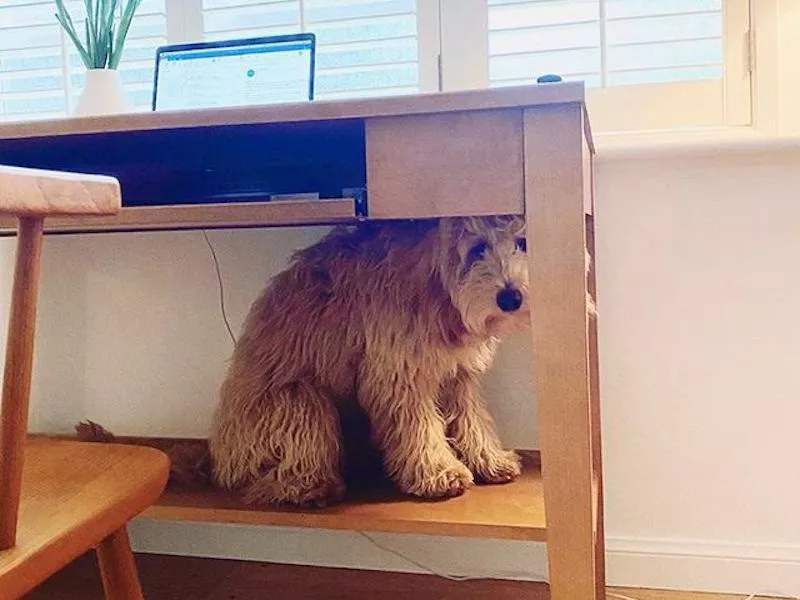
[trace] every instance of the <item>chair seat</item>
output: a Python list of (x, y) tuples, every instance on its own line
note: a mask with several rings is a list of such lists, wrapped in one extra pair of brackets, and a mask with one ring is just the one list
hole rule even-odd
[(89, 549), (94, 547), (152, 504), (162, 493), (168, 477), (169, 461), (165, 454), (152, 448), (114, 444), (87, 443), (34, 437), (27, 442), (23, 475), (21, 502), (16, 546), (6, 551), (0, 551), (0, 600), (20, 597)]

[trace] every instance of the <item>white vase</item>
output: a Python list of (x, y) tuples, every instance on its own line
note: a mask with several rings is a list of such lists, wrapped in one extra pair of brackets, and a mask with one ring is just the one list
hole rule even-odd
[(124, 113), (132, 111), (132, 106), (122, 85), (119, 71), (115, 69), (87, 69), (85, 76), (85, 85), (73, 114), (77, 116), (88, 116)]

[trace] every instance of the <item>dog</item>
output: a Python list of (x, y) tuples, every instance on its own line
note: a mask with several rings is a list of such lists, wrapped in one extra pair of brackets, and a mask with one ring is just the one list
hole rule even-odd
[(295, 254), (289, 267), (274, 277), (251, 306), (234, 349), (215, 410), (209, 440), (213, 480), (220, 487), (242, 491), (246, 503), (322, 507), (340, 501), (346, 488), (343, 472), (346, 445), (340, 416), (355, 408), (367, 417), (370, 444), (381, 457), (383, 470), (401, 492), (426, 499), (458, 496), (475, 482), (493, 484), (509, 482), (521, 474), (518, 454), (503, 447), (480, 392), (480, 378), (490, 368), (502, 335), (529, 322), (529, 272), (524, 219), (518, 215), (375, 223), (336, 228), (319, 242)]

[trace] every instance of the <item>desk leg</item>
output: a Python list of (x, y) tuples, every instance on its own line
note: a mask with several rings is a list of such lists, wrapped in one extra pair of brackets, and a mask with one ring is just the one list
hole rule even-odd
[(526, 110), (524, 121), (525, 169), (525, 199), (531, 274), (533, 377), (538, 405), (539, 431), (547, 521), (549, 576), (552, 600), (601, 600), (605, 597), (604, 548), (602, 518), (602, 485), (594, 318), (587, 315), (587, 292), (592, 291), (586, 269), (586, 250), (591, 249), (592, 222), (585, 219), (586, 209), (591, 210), (591, 176), (584, 176), (584, 170), (591, 167), (584, 145), (582, 109), (579, 104)]

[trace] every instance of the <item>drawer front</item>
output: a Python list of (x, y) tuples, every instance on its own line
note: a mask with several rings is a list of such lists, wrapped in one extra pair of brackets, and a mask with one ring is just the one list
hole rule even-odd
[(366, 125), (367, 177), (369, 216), (373, 218), (396, 218), (502, 214), (523, 214), (523, 133), (522, 112), (519, 108), (367, 119)]

